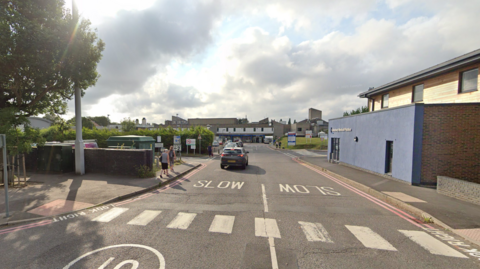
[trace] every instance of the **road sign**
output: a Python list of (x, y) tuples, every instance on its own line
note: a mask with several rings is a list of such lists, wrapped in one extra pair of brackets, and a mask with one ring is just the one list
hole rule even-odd
[(288, 146), (295, 146), (296, 144), (296, 133), (294, 132), (288, 132)]
[(182, 148), (181, 145), (173, 145), (175, 151), (181, 151)]
[(181, 144), (181, 137), (179, 136), (174, 136), (174, 144), (176, 145), (179, 144), (177, 145)]
[(195, 145), (196, 143), (195, 144), (195, 139), (186, 139), (186, 145)]
[(306, 133), (305, 138), (310, 138), (311, 140), (312, 136), (312, 131), (310, 130), (306, 130)]
[(157, 143), (160, 143), (161, 141), (161, 136), (157, 136)]
[(163, 148), (163, 143), (155, 143), (155, 148)]
[(195, 145), (191, 145), (191, 149), (196, 149), (196, 146)]

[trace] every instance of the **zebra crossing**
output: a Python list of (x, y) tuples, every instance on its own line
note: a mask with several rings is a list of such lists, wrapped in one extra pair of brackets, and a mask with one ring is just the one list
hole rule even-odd
[[(413, 230), (399, 230), (397, 231), (431, 254), (459, 258), (466, 258), (468, 257), (425, 232)], [(398, 249), (371, 228), (362, 226), (345, 225), (346, 231), (350, 232), (365, 248), (389, 251), (398, 251)], [(333, 244), (336, 242), (321, 223), (298, 221), (298, 224), (304, 234), (306, 241), (313, 243), (322, 243)], [(281, 230), (278, 225), (276, 219), (266, 218), (254, 218), (255, 232), (255, 236), (260, 237), (282, 239)], [(208, 231), (211, 233), (232, 234), (236, 217), (225, 215), (215, 215)], [(197, 213), (178, 212), (176, 216), (169, 223), (166, 228), (170, 229), (187, 230), (191, 225), (197, 216)], [(145, 210), (126, 223), (127, 225), (146, 226), (162, 213), (162, 211), (154, 210)], [(107, 223), (117, 218), (129, 210), (128, 208), (115, 207), (91, 220), (95, 222)]]

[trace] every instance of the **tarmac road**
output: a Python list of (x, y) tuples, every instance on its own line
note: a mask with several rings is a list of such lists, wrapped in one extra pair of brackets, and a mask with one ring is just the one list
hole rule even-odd
[(122, 268), (478, 268), (480, 264), (478, 260), (442, 242), (427, 232), (427, 226), (406, 217), (393, 208), (385, 205), (350, 187), (344, 186), (332, 179), (296, 161), (293, 156), (283, 151), (275, 151), (264, 145), (249, 144), (245, 146), (249, 153), (249, 165), (246, 170), (236, 168), (220, 169), (219, 158), (200, 160), (201, 167), (171, 185), (134, 199), (83, 211), (73, 215), (57, 217), (45, 222), (22, 226), (16, 229), (8, 228), (0, 230), (2, 261), (2, 268), (101, 268), (105, 269)]

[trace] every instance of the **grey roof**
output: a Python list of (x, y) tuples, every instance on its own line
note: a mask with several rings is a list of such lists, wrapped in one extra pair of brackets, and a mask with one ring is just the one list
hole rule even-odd
[(402, 78), (386, 84), (369, 90), (361, 93), (357, 96), (364, 98), (381, 93), (386, 92), (394, 88), (396, 88), (420, 81), (424, 80), (427, 78), (442, 74), (450, 71), (454, 69), (460, 68), (473, 63), (480, 61), (480, 49), (471, 52), (439, 64), (415, 73), (411, 75)]

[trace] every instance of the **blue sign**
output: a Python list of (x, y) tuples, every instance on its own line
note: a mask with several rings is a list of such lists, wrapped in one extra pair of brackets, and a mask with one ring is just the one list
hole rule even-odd
[(174, 136), (174, 143), (175, 145), (180, 144), (181, 144), (180, 136)]
[(288, 146), (295, 146), (296, 144), (296, 132), (288, 132)]

